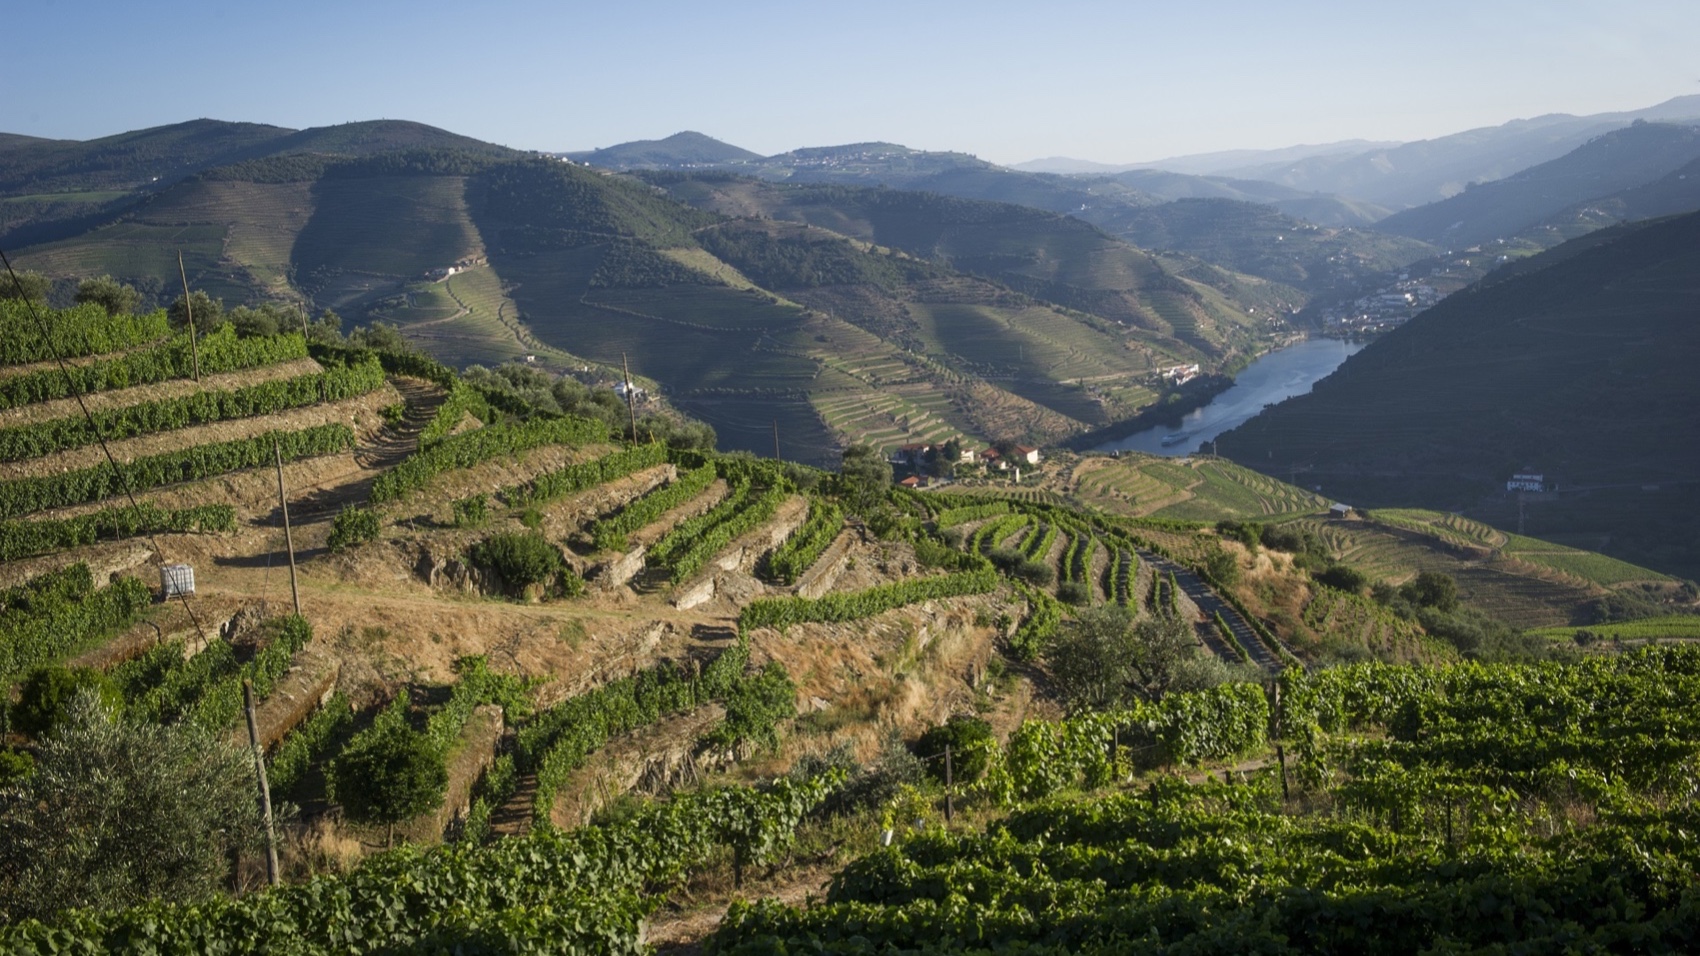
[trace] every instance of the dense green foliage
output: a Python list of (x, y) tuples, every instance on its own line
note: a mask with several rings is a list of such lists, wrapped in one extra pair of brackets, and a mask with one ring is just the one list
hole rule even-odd
[(1025, 661), (1037, 660), (1055, 636), (1062, 623), (1065, 609), (1061, 603), (1042, 590), (1017, 582), (1017, 589), (1027, 599), (1030, 609), (1028, 615), (1024, 618), (1009, 641), (1009, 651), (1015, 658)]
[(113, 540), (163, 533), (208, 533), (234, 531), (236, 526), (234, 509), (231, 505), (217, 504), (169, 510), (144, 502), (135, 507), (126, 504), (64, 519), (0, 521), (0, 562), (77, 547), (105, 539)]
[(23, 584), (0, 592), (0, 683), (7, 682), (32, 669), (55, 662), (82, 648), (96, 645), (127, 628), (153, 600), (148, 587), (136, 578), (122, 577), (107, 587), (95, 589), (87, 564), (78, 564), (36, 577)]
[(785, 846), (803, 818), (823, 800), (837, 780), (829, 777), (806, 781), (779, 781), (762, 790), (731, 788), (680, 794), (670, 801), (651, 805), (618, 824), (563, 832), (539, 829), (529, 836), (480, 847), (469, 843), (427, 850), (406, 848), (370, 859), (351, 874), (317, 876), (305, 882), (234, 899), (218, 898), (198, 903), (154, 902), (126, 910), (69, 914), (56, 925), (26, 922), (0, 929), (0, 949), (23, 956), (67, 951), (104, 952), (177, 947), (192, 939), (201, 949), (239, 956), (276, 952), (281, 940), (301, 956), (324, 956), (351, 952), (509, 952), (532, 946), (565, 956), (640, 953), (640, 922), (665, 898), (662, 893), (724, 846), (758, 863)]
[(574, 771), (613, 736), (652, 724), (663, 717), (688, 712), (710, 701), (724, 698), (740, 681), (748, 661), (748, 647), (741, 642), (720, 655), (696, 675), (670, 661), (605, 684), (589, 692), (572, 697), (538, 715), (519, 730), (514, 746), (518, 768), (537, 774), (537, 793), (532, 810), (537, 824), (548, 827), (556, 795)]
[(327, 539), (327, 546), (332, 553), (337, 553), (359, 544), (376, 539), (380, 532), (380, 517), (374, 510), (350, 504), (343, 507), (333, 519), (331, 531)]
[(595, 547), (599, 550), (623, 550), (627, 544), (627, 535), (642, 528), (670, 510), (690, 500), (707, 488), (716, 479), (716, 469), (711, 463), (682, 471), (675, 480), (629, 503), (616, 514), (598, 520), (589, 531)]
[(983, 518), (1005, 515), (1010, 511), (1010, 502), (1002, 500), (996, 500), (983, 504), (951, 508), (940, 512), (935, 520), (936, 526), (941, 531), (948, 528)]
[(329, 796), (340, 804), (348, 818), (359, 824), (393, 825), (428, 812), (441, 803), (449, 780), (444, 751), (428, 736), (414, 732), (408, 722), (408, 700), (401, 695), (339, 753), (327, 774)]
[(93, 413), (92, 420), (79, 415), (0, 429), (0, 461), (19, 461), (92, 444), (101, 438), (111, 441), (225, 420), (252, 417), (323, 402), (336, 401), (371, 392), (384, 384), (383, 369), (375, 359), (356, 365), (223, 391), (203, 391), (176, 398), (141, 403)]
[(264, 697), (291, 666), (294, 655), (311, 641), (314, 632), (304, 618), (293, 615), (267, 622), (270, 638), (244, 663), (230, 644), (219, 640), (185, 660), (183, 642), (176, 641), (158, 646), (142, 656), (115, 667), (110, 673), (125, 693), (125, 716), (129, 720), (147, 723), (189, 722), (212, 732), (224, 732), (235, 726), (243, 711), (242, 681), (251, 680), (257, 697)]
[(170, 331), (163, 309), (142, 315), (111, 314), (100, 305), (92, 302), (64, 310), (42, 309), (36, 313), (48, 330), (49, 339), (42, 339), (41, 326), (21, 300), (0, 298), (0, 365), (9, 365), (114, 352), (164, 338)]
[(556, 546), (536, 532), (501, 532), (479, 541), (467, 552), (472, 565), (495, 575), (505, 590), (513, 596), (523, 595), (531, 586), (540, 585), (547, 589), (559, 580), (568, 579), (563, 586), (568, 594), (575, 594), (582, 590), (582, 584), (567, 566)]
[(438, 443), (462, 423), (469, 414), (481, 423), (490, 422), (493, 414), (487, 399), (482, 392), (463, 381), (455, 380), (449, 388), (449, 395), (420, 433), (419, 444), (422, 449)]
[(643, 444), (621, 449), (592, 460), (568, 465), (536, 476), (524, 485), (504, 488), (501, 493), (504, 501), (512, 507), (534, 506), (611, 481), (642, 469), (656, 466), (667, 462), (667, 447), (657, 444)]
[(767, 560), (767, 573), (776, 581), (785, 585), (795, 584), (835, 540), (843, 526), (844, 516), (840, 508), (822, 499), (811, 497), (808, 516), (804, 524), (785, 541)]
[[(61, 369), (54, 367), (0, 379), (0, 409), (68, 397), (74, 394), (119, 389), (173, 379), (189, 378), (193, 373), (194, 362), (188, 334), (183, 332), (156, 346)], [(198, 338), (199, 368), (203, 375), (271, 365), (308, 356), (305, 341), (299, 332), (256, 338), (239, 339), (234, 328), (228, 325)]]
[(570, 418), (538, 418), (529, 421), (491, 425), (468, 432), (443, 438), (429, 447), (424, 448), (375, 480), (369, 500), (376, 504), (397, 500), (425, 487), (431, 478), (446, 471), (465, 468), (504, 455), (516, 455), (534, 448), (554, 444), (581, 445), (608, 440), (606, 428), (599, 422)]
[(745, 631), (766, 627), (783, 630), (791, 625), (810, 622), (837, 623), (869, 617), (894, 608), (923, 601), (993, 591), (998, 585), (999, 577), (990, 567), (938, 576), (916, 578), (854, 592), (828, 594), (818, 599), (792, 597), (756, 599), (745, 606), (739, 616), (739, 629)]
[(268, 782), (274, 794), (288, 795), (301, 781), (313, 764), (326, 758), (334, 741), (349, 730), (353, 723), (353, 713), (348, 697), (338, 692), (309, 718), (285, 737), (268, 758)]
[(478, 493), (450, 502), (454, 526), (461, 528), (475, 528), (483, 526), (490, 519), (489, 493)]
[[(26, 918), (53, 918), (63, 909), (72, 906), (114, 908), (160, 898), (194, 900), (210, 897), (224, 886), (230, 852), (251, 846), (258, 829), (251, 768), (237, 749), (198, 727), (159, 727), (120, 719), (87, 692), (71, 700), (62, 721), (36, 744), (34, 772), (0, 792), (0, 919), (10, 924), (8, 935)], [(0, 946), (10, 952), (22, 942), (14, 936)], [(73, 926), (82, 918), (68, 916)]]
[(178, 482), (198, 480), (237, 470), (269, 464), (274, 460), (274, 442), (285, 461), (334, 453), (351, 447), (355, 436), (346, 424), (335, 423), (294, 431), (276, 431), (242, 439), (213, 443), (142, 457), (122, 465), (122, 479), (108, 464), (52, 475), (11, 479), (0, 483), (0, 518), (10, 518), (48, 509), (101, 500), (131, 491), (139, 491)]
[(712, 558), (740, 536), (757, 528), (772, 517), (779, 505), (789, 497), (789, 491), (782, 487), (773, 488), (753, 497), (748, 494), (749, 485), (739, 486), (727, 500), (705, 515), (682, 524), (656, 545), (648, 557), (651, 564), (667, 569), (671, 583), (680, 583), (702, 568)]

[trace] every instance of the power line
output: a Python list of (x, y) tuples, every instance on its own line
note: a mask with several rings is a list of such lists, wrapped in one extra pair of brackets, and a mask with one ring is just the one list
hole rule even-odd
[[(86, 406), (82, 392), (75, 384), (75, 378), (70, 375), (67, 364), (54, 344), (46, 321), (24, 291), (22, 284), (4, 251), (0, 248), (0, 259), (37, 327), (44, 344), (52, 355), (86, 419), (89, 423), (110, 466), (121, 482), (125, 495), (138, 518), (138, 527), (145, 527), (140, 507), (133, 493), (127, 472), (118, 465), (108, 445), (103, 431)], [(176, 590), (203, 646), (208, 643), (204, 630), (184, 591)], [(163, 566), (164, 552), (153, 533), (149, 531), (146, 536)]]

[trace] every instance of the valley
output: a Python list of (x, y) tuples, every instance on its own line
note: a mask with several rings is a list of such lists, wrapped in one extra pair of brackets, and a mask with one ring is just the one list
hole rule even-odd
[(0, 348), (0, 951), (11, 953), (931, 953), (1687, 951), (1695, 923), (1700, 608), (1693, 375), (1700, 97), (1640, 111), (1523, 120), (1428, 140), (1233, 151), (1123, 167), (1056, 159), (1015, 167), (879, 141), (760, 154), (694, 132), (565, 154), (521, 151), (394, 119), (306, 129), (200, 120), (85, 141), (0, 137)]

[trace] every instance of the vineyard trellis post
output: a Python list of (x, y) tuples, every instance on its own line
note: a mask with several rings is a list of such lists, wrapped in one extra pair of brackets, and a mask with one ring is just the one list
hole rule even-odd
[(953, 763), (952, 748), (948, 743), (944, 749), (945, 772), (945, 818), (948, 825), (953, 819)]
[(278, 490), (290, 570), (290, 579), (294, 614), (301, 616), (301, 608), (298, 587), (296, 563), (293, 548), (292, 535), (284, 483), (280, 442), (274, 437), (274, 453), (276, 464)]
[(635, 412), (635, 401), (634, 390), (629, 369), (629, 363), (626, 353), (622, 351), (622, 363), (624, 376), (625, 396), (631, 423), (631, 440), (634, 445), (638, 440), (638, 433)]
[(177, 253), (180, 275), (184, 292), (185, 313), (189, 332), (192, 356), (194, 380), (199, 384), (200, 378), (200, 371), (198, 357), (198, 348), (192, 312), (192, 305), (181, 250)]
[(259, 798), (266, 843), (268, 885), (275, 886), (279, 883), (279, 865), (271, 802), (263, 754), (258, 737), (252, 681), (245, 678), (243, 682), (244, 706), (251, 753), (254, 761)]

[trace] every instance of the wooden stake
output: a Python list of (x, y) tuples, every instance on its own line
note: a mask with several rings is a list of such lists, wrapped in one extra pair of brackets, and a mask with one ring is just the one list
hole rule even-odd
[(276, 462), (278, 489), (290, 569), (290, 579), (294, 612), (298, 616), (302, 615), (299, 596), (295, 556), (293, 551), (292, 534), (285, 493), (280, 446), (278, 440), (274, 438), (274, 454)]
[(196, 382), (200, 382), (200, 373), (198, 359), (198, 347), (192, 313), (192, 304), (181, 252), (179, 249), (178, 254), (180, 276), (184, 292), (185, 310), (191, 342), (193, 365), (193, 377)]
[(267, 857), (267, 877), (269, 885), (276, 886), (279, 882), (279, 866), (269, 787), (262, 751), (258, 737), (253, 690), (251, 680), (245, 678), (242, 683), (248, 732), (255, 769), (266, 841)]
[(626, 396), (631, 423), (631, 440), (635, 445), (639, 439), (636, 425), (634, 389), (629, 370), (629, 363), (625, 352), (622, 352), (622, 363), (625, 380)]
[(945, 801), (945, 816), (947, 824), (953, 820), (953, 768), (952, 749), (948, 744), (944, 750), (946, 786)]
[(776, 462), (781, 459), (779, 439), (779, 432), (776, 418), (773, 422), (773, 431), (775, 455)]

